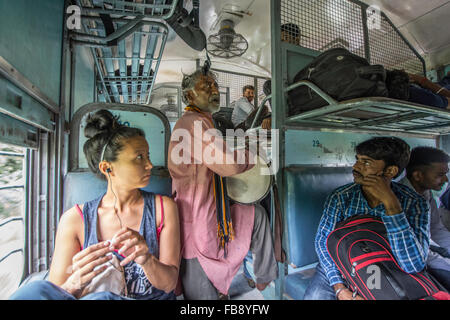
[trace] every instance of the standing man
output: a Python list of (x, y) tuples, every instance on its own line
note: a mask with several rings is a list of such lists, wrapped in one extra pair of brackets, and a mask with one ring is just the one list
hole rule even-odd
[(231, 119), (234, 126), (236, 127), (240, 124), (245, 121), (250, 114), (255, 108), (252, 103), (254, 99), (254, 87), (250, 85), (243, 86), (243, 97), (232, 103), (233, 109), (232, 117)]
[(356, 162), (353, 166), (354, 183), (343, 186), (337, 189), (327, 197), (315, 241), (316, 251), (320, 260), (314, 278), (305, 293), (304, 300), (363, 300), (359, 295), (353, 298), (351, 290), (346, 287), (343, 278), (328, 252), (326, 244), (328, 235), (335, 229), (336, 224), (353, 216), (369, 214), (381, 218), (385, 225), (390, 245), (395, 258), (400, 267), (406, 272), (415, 273), (423, 270), (425, 266), (429, 248), (429, 206), (424, 198), (418, 197), (416, 193), (406, 186), (393, 182), (392, 179), (400, 175), (408, 163), (410, 154), (409, 145), (399, 138), (391, 137), (376, 137), (361, 143), (356, 148)]
[[(256, 287), (261, 291), (273, 280), (277, 278), (278, 269), (274, 253), (270, 227), (265, 210), (259, 205), (248, 206), (236, 204), (231, 206), (229, 214), (226, 210), (226, 199), (220, 187), (220, 177), (232, 176), (250, 169), (254, 166), (249, 164), (250, 155), (248, 150), (243, 151), (244, 161), (235, 161), (241, 151), (233, 151), (224, 146), (221, 134), (214, 135), (214, 127), (211, 113), (218, 111), (220, 99), (215, 74), (198, 68), (193, 74), (184, 76), (182, 82), (183, 99), (188, 106), (184, 114), (175, 125), (170, 142), (168, 166), (172, 179), (172, 188), (176, 195), (175, 199), (179, 210), (181, 230), (182, 259), (180, 269), (180, 273), (185, 299), (192, 300), (216, 299), (227, 294), (232, 281), (249, 250), (253, 253)], [(211, 162), (211, 158), (225, 160)]]
[(443, 225), (435, 199), (433, 197), (431, 190), (440, 191), (448, 180), (447, 175), (449, 171), (448, 164), (450, 161), (449, 155), (442, 150), (431, 147), (418, 147), (412, 150), (409, 164), (406, 169), (406, 177), (399, 182), (409, 187), (426, 199), (430, 207), (430, 234), (431, 238), (430, 245), (430, 250), (427, 262), (429, 271), (445, 286), (447, 290), (450, 290), (450, 231)]

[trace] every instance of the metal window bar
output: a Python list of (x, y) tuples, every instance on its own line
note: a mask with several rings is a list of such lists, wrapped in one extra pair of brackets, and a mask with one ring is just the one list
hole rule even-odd
[(25, 185), (16, 185), (14, 186), (8, 186), (0, 187), (0, 191), (3, 190), (16, 189), (20, 189), (22, 188), (23, 190), (24, 186)]
[(248, 75), (240, 73), (217, 69), (212, 68), (211, 70), (217, 75), (217, 81), (221, 88), (228, 88), (229, 94), (229, 101), (232, 102), (237, 100), (242, 97), (242, 88), (246, 85), (250, 85), (254, 86), (255, 90), (255, 101), (254, 99), (255, 106), (259, 106), (258, 97), (259, 96), (263, 95), (263, 85), (265, 81), (269, 80), (269, 78), (258, 76)]
[(0, 227), (2, 227), (12, 222), (18, 221), (22, 221), (23, 223), (24, 219), (23, 217), (13, 217), (8, 219), (7, 219), (3, 221), (0, 223)]
[[(24, 222), (24, 218), (22, 217), (13, 217), (5, 220), (0, 223), (0, 228), (1, 228), (7, 225), (12, 222), (19, 221)], [(18, 252), (24, 252), (24, 249), (22, 248), (20, 249), (18, 249), (12, 250), (5, 255), (1, 258), (0, 259), (0, 264), (10, 256)]]
[(0, 156), (18, 157), (24, 158), (25, 155), (21, 153), (17, 153), (11, 152), (0, 151)]
[(16, 253), (21, 252), (23, 253), (24, 250), (22, 249), (18, 249), (11, 251), (3, 257), (1, 258), (0, 259), (0, 263), (1, 263), (5, 260), (10, 256)]

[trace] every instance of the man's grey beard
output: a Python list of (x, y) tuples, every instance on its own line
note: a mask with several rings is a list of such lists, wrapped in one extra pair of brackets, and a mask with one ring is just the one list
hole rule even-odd
[(215, 106), (211, 105), (209, 105), (208, 108), (210, 110), (208, 110), (211, 114), (216, 112), (220, 109), (220, 105), (219, 104)]
[(203, 107), (195, 106), (201, 110), (201, 111), (210, 113), (212, 114), (216, 112), (220, 109), (220, 105), (215, 106), (211, 104), (210, 103), (207, 107)]

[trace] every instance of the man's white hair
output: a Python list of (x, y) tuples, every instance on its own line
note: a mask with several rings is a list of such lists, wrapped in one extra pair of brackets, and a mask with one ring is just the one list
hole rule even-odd
[(194, 90), (196, 83), (200, 80), (202, 76), (206, 76), (211, 77), (215, 80), (217, 81), (217, 77), (213, 72), (209, 71), (205, 74), (203, 70), (203, 68), (199, 68), (191, 74), (190, 75), (186, 74), (183, 73), (183, 77), (181, 85), (182, 93), (182, 99), (185, 104), (189, 104), (189, 102), (187, 98), (187, 92), (193, 90)]

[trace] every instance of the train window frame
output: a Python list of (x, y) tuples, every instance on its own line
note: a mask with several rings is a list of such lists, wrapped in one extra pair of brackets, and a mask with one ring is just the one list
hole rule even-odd
[[(0, 192), (12, 190), (22, 190), (21, 196), (19, 202), (19, 212), (12, 215), (0, 215), (0, 278), (3, 285), (0, 291), (0, 299), (5, 299), (16, 290), (21, 281), (25, 267), (26, 262), (25, 251), (25, 241), (26, 197), (27, 165), (27, 148), (10, 144), (0, 143), (0, 158), (6, 158), (21, 159), (21, 168), (11, 167), (15, 171), (8, 170), (4, 176), (6, 180), (0, 180)], [(17, 172), (21, 172), (19, 178), (9, 180), (8, 177), (14, 176)], [(6, 167), (4, 161), (0, 161), (1, 167)], [(9, 267), (4, 265), (9, 262)], [(2, 200), (2, 205), (6, 202)], [(0, 175), (3, 171), (4, 170), (0, 170)], [(18, 268), (18, 264), (22, 266)], [(11, 259), (16, 259), (11, 262)]]

